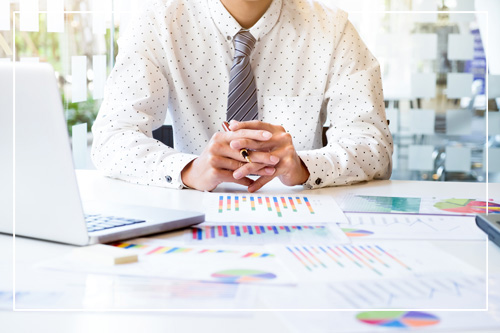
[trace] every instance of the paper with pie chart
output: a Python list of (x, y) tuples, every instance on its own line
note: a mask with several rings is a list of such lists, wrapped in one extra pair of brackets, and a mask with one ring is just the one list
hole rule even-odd
[(472, 198), (462, 197), (454, 198), (418, 197), (397, 197), (387, 196), (353, 195), (351, 194), (346, 196), (342, 202), (341, 206), (344, 212), (359, 213), (403, 214), (419, 214), (442, 215), (473, 215), (486, 213), (495, 214), (500, 214), (500, 200), (479, 198)]
[(440, 321), (439, 317), (429, 312), (415, 311), (367, 311), (359, 313), (356, 317), (356, 319), (363, 323), (374, 326), (381, 327), (404, 328), (420, 328), (428, 326), (433, 326), (439, 323)]
[(94, 273), (118, 275), (151, 277), (224, 283), (239, 283), (292, 285), (296, 284), (296, 279), (287, 268), (283, 266), (274, 253), (267, 251), (265, 247), (225, 246), (198, 246), (190, 244), (176, 243), (160, 239), (148, 238), (141, 238), (124, 242), (119, 242), (112, 245), (126, 250), (138, 255), (139, 259), (136, 263), (112, 266), (80, 261), (68, 256), (43, 263), (41, 267), (60, 270), (79, 271)]
[(278, 315), (287, 326), (287, 332), (293, 333), (314, 332), (359, 333), (392, 332), (481, 332), (498, 332), (500, 326), (498, 317), (494, 311), (479, 311), (413, 310), (399, 310), (374, 311), (367, 310), (365, 311), (310, 311), (299, 315), (292, 311), (281, 311)]

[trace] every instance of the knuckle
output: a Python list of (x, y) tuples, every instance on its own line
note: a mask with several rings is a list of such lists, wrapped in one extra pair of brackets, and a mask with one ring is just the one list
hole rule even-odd
[(206, 171), (206, 174), (210, 180), (211, 178), (212, 180), (217, 178), (218, 170), (214, 168), (210, 168), (210, 169)]
[(286, 134), (288, 133), (284, 132), (282, 132), (276, 135), (278, 139), (279, 140), (281, 141), (286, 140)]
[(249, 140), (247, 139), (239, 139), (238, 142), (241, 145), (239, 146), (247, 147), (249, 144)]
[(292, 135), (290, 133), (286, 132), (284, 132), (283, 135), (283, 137), (286, 141), (291, 142), (292, 142)]
[(295, 151), (295, 149), (293, 145), (289, 144), (288, 146), (287, 144), (284, 148), (285, 152), (288, 154), (294, 153)]
[(286, 132), (285, 128), (281, 125), (277, 125), (277, 127), (278, 131), (283, 132), (285, 132), (286, 134)]
[(289, 168), (293, 166), (293, 162), (291, 158), (286, 158), (281, 161), (280, 165), (284, 170), (288, 170)]
[(221, 140), (223, 136), (223, 133), (221, 132), (218, 132), (214, 133), (212, 137), (213, 141), (215, 141), (216, 142)]
[(222, 150), (223, 144), (219, 141), (214, 141), (210, 146), (210, 152), (215, 153), (220, 152)]
[(217, 165), (218, 160), (219, 160), (218, 156), (211, 154), (212, 155), (208, 156), (207, 161), (210, 166), (214, 166)]
[(258, 131), (258, 134), (259, 138), (265, 137), (264, 136), (265, 133), (269, 133), (269, 131), (261, 130), (262, 131)]

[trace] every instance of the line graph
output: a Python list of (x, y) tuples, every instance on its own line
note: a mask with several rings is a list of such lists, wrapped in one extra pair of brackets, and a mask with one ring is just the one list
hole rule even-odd
[(390, 279), (363, 281), (354, 281), (328, 284), (332, 294), (330, 297), (341, 298), (347, 308), (437, 308), (482, 308), (486, 306), (486, 293), (485, 276), (464, 274), (462, 275), (438, 275), (399, 279)]
[(370, 238), (389, 239), (397, 238), (404, 239), (463, 239), (480, 240), (484, 239), (484, 235), (477, 227), (473, 216), (424, 215), (404, 214), (377, 214), (355, 213), (347, 213), (349, 224), (340, 224), (340, 227), (346, 229), (358, 229), (374, 233), (369, 236)]

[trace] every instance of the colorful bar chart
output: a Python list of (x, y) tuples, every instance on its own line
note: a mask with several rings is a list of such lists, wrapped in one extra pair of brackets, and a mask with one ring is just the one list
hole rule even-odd
[[(249, 202), (246, 195), (241, 201), (238, 195), (228, 195), (224, 196), (220, 195), (219, 200), (218, 213), (222, 214), (227, 211), (231, 211), (233, 206), (235, 211), (239, 211), (243, 204), (248, 205), (249, 210), (255, 212), (265, 201), (265, 207), (269, 213), (274, 211), (277, 217), (283, 217), (283, 210), (290, 210), (296, 214), (298, 211), (298, 207), (305, 205), (304, 209), (311, 214), (315, 214), (315, 211), (310, 201), (306, 196), (294, 198), (290, 196), (286, 197), (282, 196), (268, 196), (260, 197), (248, 196)], [(224, 206), (224, 202), (226, 202), (225, 208)]]
[(237, 255), (242, 258), (267, 258), (274, 257), (274, 254), (261, 252), (242, 252), (238, 254), (239, 251), (233, 250), (211, 249), (205, 249), (185, 247), (156, 246), (152, 245), (140, 244), (122, 243), (114, 243), (113, 246), (119, 247), (125, 249), (136, 249), (145, 250), (144, 255), (169, 254), (179, 254), (183, 253), (204, 254), (220, 254), (220, 253)]
[(301, 225), (305, 224), (312, 225), (331, 223), (348, 223), (348, 220), (333, 197), (324, 195), (270, 194), (261, 194), (257, 195), (245, 193), (236, 193), (211, 193), (206, 195), (203, 200), (203, 204), (205, 209), (205, 221), (220, 224), (242, 223), (247, 224), (286, 224), (291, 225), (296, 224)]
[(211, 242), (215, 243), (219, 242), (228, 243), (264, 244), (275, 243), (298, 243), (307, 244), (331, 242), (337, 238), (330, 228), (325, 225), (316, 226), (308, 225), (292, 225), (288, 226), (280, 225), (210, 225), (208, 226), (194, 226), (186, 237), (186, 241), (194, 244), (199, 243)]
[(412, 268), (389, 251), (378, 245), (354, 245), (341, 245), (333, 246), (327, 245), (317, 246), (286, 246), (287, 251), (306, 271), (313, 272), (334, 269), (351, 269), (355, 268), (369, 271), (376, 276), (384, 276), (384, 271), (394, 269), (412, 271)]
[(148, 247), (148, 245), (142, 244), (135, 244), (127, 243), (119, 242), (121, 243), (116, 243), (112, 244), (113, 246), (121, 248), (130, 249), (142, 249)]
[[(137, 244), (121, 242), (117, 242), (110, 245), (117, 247), (125, 249), (137, 249), (143, 251), (145, 255), (164, 254), (169, 254), (192, 253), (198, 254), (213, 253), (237, 253), (238, 251), (231, 250), (213, 249), (205, 249), (185, 247), (167, 246), (156, 246), (152, 244)], [(255, 253), (253, 257), (261, 257), (271, 256), (270, 254), (260, 253)], [(248, 256), (248, 254), (243, 254)]]

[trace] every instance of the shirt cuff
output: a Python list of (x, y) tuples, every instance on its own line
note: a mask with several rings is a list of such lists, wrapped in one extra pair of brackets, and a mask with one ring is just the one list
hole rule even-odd
[(318, 150), (302, 151), (297, 152), (297, 153), (309, 171), (310, 175), (306, 182), (303, 185), (305, 189), (314, 189), (334, 185), (335, 180), (338, 176), (338, 171), (335, 169), (334, 164), (329, 155), (319, 149)]
[(158, 171), (158, 176), (164, 183), (163, 185), (166, 187), (178, 189), (188, 188), (182, 181), (181, 173), (185, 166), (193, 160), (198, 157), (197, 155), (180, 153), (170, 155), (161, 162)]

